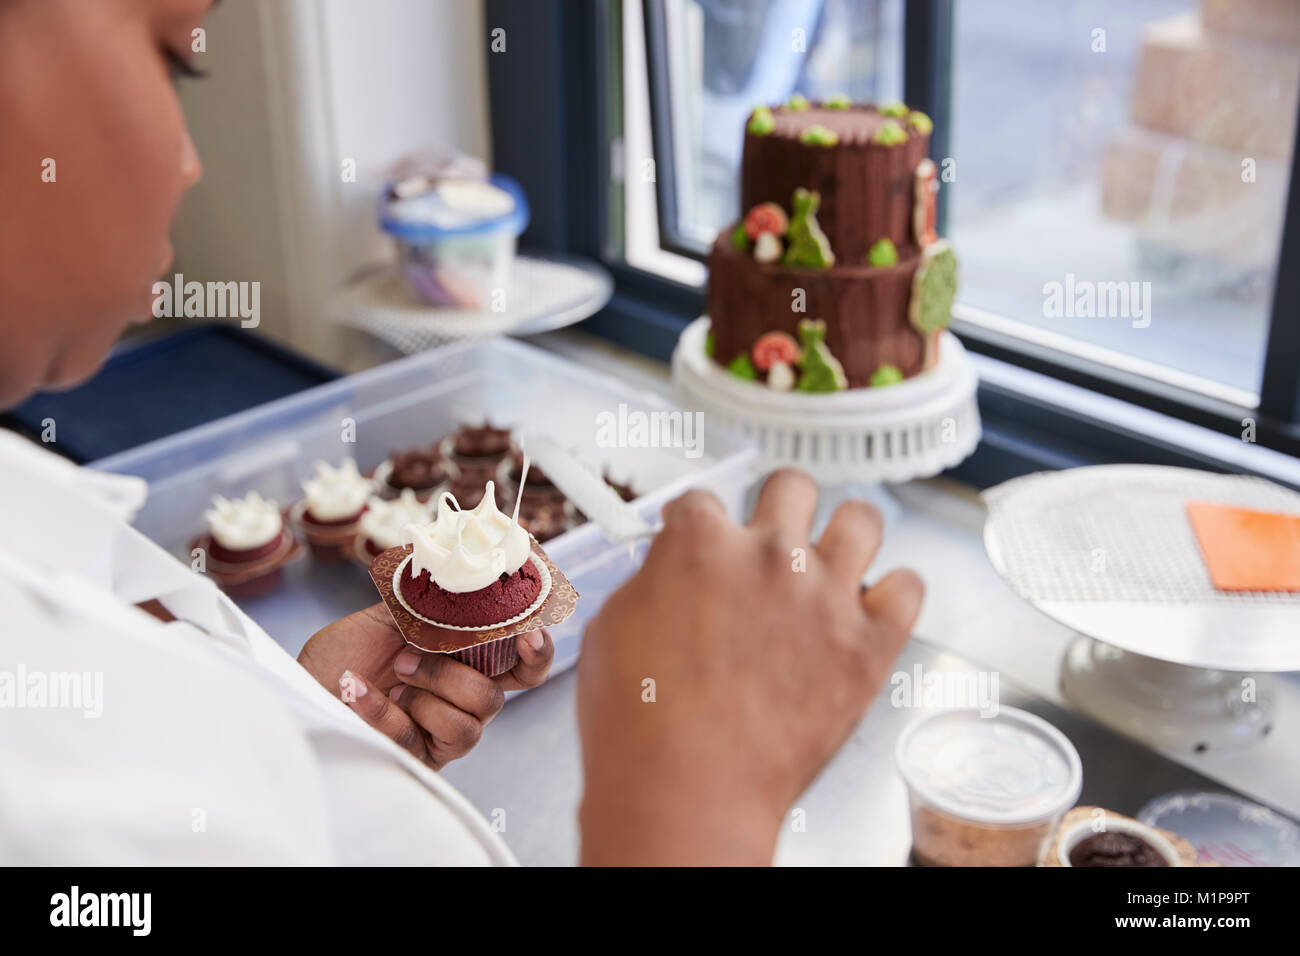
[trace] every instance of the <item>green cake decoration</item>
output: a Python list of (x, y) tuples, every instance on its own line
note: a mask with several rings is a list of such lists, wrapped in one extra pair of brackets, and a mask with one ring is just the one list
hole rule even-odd
[(826, 127), (819, 124), (814, 124), (803, 131), (800, 135), (800, 142), (807, 145), (830, 147), (838, 144), (838, 135)]
[(826, 325), (823, 320), (805, 320), (799, 322), (798, 332), (803, 345), (802, 357), (799, 363), (801, 373), (795, 387), (799, 391), (811, 393), (828, 393), (847, 389), (848, 382), (842, 366), (832, 355), (825, 343)]
[(890, 364), (881, 364), (872, 374), (869, 381), (870, 387), (882, 387), (897, 384), (904, 380), (903, 374), (899, 368)]
[(900, 101), (894, 100), (882, 104), (879, 108), (879, 112), (885, 116), (900, 118), (908, 115), (908, 109), (905, 104)]
[(879, 268), (883, 268), (896, 265), (898, 261), (898, 255), (896, 247), (890, 239), (886, 237), (878, 240), (868, 249), (867, 258), (870, 265)]
[(837, 93), (824, 102), (823, 106), (828, 109), (844, 110), (850, 108), (852, 104), (850, 98), (845, 94), (841, 93)]
[(950, 246), (941, 239), (926, 247), (922, 254), (921, 262), (914, 276), (909, 309), (909, 318), (912, 325), (923, 334), (935, 333), (948, 327), (951, 317), (951, 310), (957, 286), (957, 259)]
[(793, 195), (792, 204), (793, 213), (786, 236), (788, 245), (782, 261), (784, 265), (818, 269), (829, 268), (836, 261), (827, 238), (817, 222), (816, 214), (820, 201), (820, 194), (799, 186)]
[(933, 130), (933, 122), (927, 114), (919, 111), (914, 111), (907, 118), (908, 125), (916, 129), (922, 134), (929, 135)]
[(789, 98), (786, 104), (786, 108), (792, 111), (805, 111), (810, 108), (810, 104), (807, 98), (803, 95), (799, 93), (793, 93)]
[(746, 230), (745, 223), (742, 221), (733, 229), (731, 237), (732, 244), (735, 249), (742, 252), (747, 252), (750, 247), (750, 239)]
[(938, 362), (939, 340), (941, 333), (950, 323), (952, 306), (957, 286), (957, 259), (951, 248), (943, 240), (938, 240), (924, 248), (919, 267), (914, 275), (909, 306), (909, 321), (924, 337), (923, 369), (933, 368)]
[(887, 146), (897, 145), (906, 142), (907, 134), (895, 119), (886, 119), (876, 131), (873, 137), (873, 141), (879, 144)]
[(753, 110), (747, 125), (747, 131), (755, 135), (764, 136), (769, 135), (775, 128), (774, 118), (769, 107), (760, 105)]
[(752, 381), (757, 381), (757, 371), (751, 359), (747, 353), (740, 353), (728, 364), (727, 369), (729, 373), (743, 380)]
[(711, 331), (705, 335), (704, 352), (707, 357), (713, 357), (715, 350), (715, 334)]

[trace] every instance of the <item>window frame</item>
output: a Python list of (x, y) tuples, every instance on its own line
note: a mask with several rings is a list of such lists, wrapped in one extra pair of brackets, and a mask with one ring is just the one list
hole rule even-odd
[[(608, 306), (581, 327), (630, 348), (666, 362), (682, 329), (704, 311), (704, 291), (629, 266), (621, 259), (620, 236), (607, 235), (612, 213), (621, 209), (621, 186), (612, 173), (611, 143), (622, 142), (622, 4), (617, 0), (485, 0), (486, 29), (505, 27), (508, 36), (526, 38), (510, 46), (510, 54), (488, 54), (488, 72), (495, 167), (518, 178), (530, 197), (534, 219), (521, 240), (526, 246), (587, 256), (601, 262), (614, 276), (614, 294)], [(1246, 420), (1254, 420), (1259, 447), (1300, 457), (1300, 274), (1288, 266), (1300, 257), (1300, 195), (1295, 187), (1300, 141), (1291, 157), (1291, 173), (1258, 408), (1246, 408), (1002, 335), (957, 318), (952, 327), (979, 362), (1008, 365), (1240, 440)], [(986, 437), (975, 457), (951, 473), (980, 487), (1030, 470), (1109, 461), (1153, 462), (1273, 475), (1272, 470), (1178, 449), (1157, 433), (1136, 433), (1119, 422), (1084, 417), (1008, 387), (982, 381), (979, 395)], [(932, 155), (946, 155), (950, 108), (953, 0), (907, 0), (904, 17), (904, 87), (906, 100), (935, 118)], [(650, 71), (652, 132), (666, 121), (668, 92), (661, 68), (653, 68), (655, 36), (662, 38), (662, 0), (642, 0), (646, 10), (647, 64)], [(672, 177), (658, 133), (654, 135), (659, 214), (677, 206), (663, 186)], [(590, 201), (576, 201), (592, 183), (607, 185)], [(697, 252), (664, 243), (661, 228), (661, 246), (699, 259)], [(947, 220), (941, 196), (940, 224)]]

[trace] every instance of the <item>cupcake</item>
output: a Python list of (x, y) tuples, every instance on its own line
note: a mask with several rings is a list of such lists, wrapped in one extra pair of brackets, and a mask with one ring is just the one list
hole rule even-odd
[(353, 459), (347, 457), (339, 466), (333, 467), (322, 461), (315, 462), (315, 476), (303, 483), (305, 498), (294, 508), (294, 516), (310, 546), (314, 557), (324, 561), (341, 561), (350, 554), (361, 516), (366, 509), (373, 490), (373, 483), (360, 474)]
[(285, 527), (281, 513), (276, 503), (262, 498), (255, 490), (243, 498), (227, 499), (219, 495), (214, 497), (212, 508), (204, 512), (208, 531), (191, 545), (191, 549), (200, 548), (205, 552), (205, 569), (228, 594), (237, 597), (255, 597), (273, 590), (282, 582), (284, 566), (299, 554), (299, 545)]
[[(430, 523), (409, 525), (404, 533), (413, 550), (397, 569), (393, 585), (402, 605), (419, 619), (438, 627), (461, 631), (492, 630), (515, 622), (539, 609), (551, 588), (551, 577), (543, 560), (533, 553), (529, 533), (496, 506), (494, 484), (489, 482), (477, 508), (463, 510), (452, 494), (444, 493), (439, 497), (436, 518)], [(502, 638), (467, 648), (455, 655), (491, 676), (513, 667), (518, 658), (516, 641)]]
[(400, 546), (404, 543), (403, 531), (407, 525), (428, 523), (433, 517), (433, 503), (420, 500), (414, 488), (404, 488), (397, 498), (391, 500), (373, 497), (359, 520), (354, 550), (359, 561), (368, 566), (373, 558), (387, 549)]
[[(519, 523), (541, 543), (560, 535), (575, 524), (575, 511), (562, 491), (538, 468), (530, 464), (525, 474), (524, 457), (521, 452), (514, 452), (508, 466), (503, 468), (520, 497)], [(520, 480), (525, 482), (520, 490)]]
[(375, 478), (381, 494), (387, 497), (394, 497), (404, 490), (411, 489), (422, 499), (427, 500), (432, 497), (437, 487), (447, 480), (448, 470), (440, 452), (437, 447), (411, 449), (405, 452), (394, 452), (376, 469)]
[(486, 472), (488, 478), (495, 477), (496, 468), (511, 451), (511, 435), (508, 429), (497, 428), (488, 423), (481, 426), (462, 425), (458, 431), (444, 440), (444, 447), (458, 468), (464, 473)]
[(559, 501), (530, 501), (526, 493), (520, 505), (519, 522), (523, 528), (540, 542), (545, 542), (557, 537), (575, 525), (574, 516), (562, 495)]
[(468, 471), (459, 471), (451, 480), (448, 490), (461, 508), (470, 509), (477, 507), (483, 499), (486, 491), (491, 488), (498, 508), (505, 502), (496, 489), (495, 483), (492, 479), (493, 471), (473, 469)]

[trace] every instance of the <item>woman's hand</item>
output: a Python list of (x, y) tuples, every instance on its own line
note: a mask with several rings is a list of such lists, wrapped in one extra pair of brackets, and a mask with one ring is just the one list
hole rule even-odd
[(640, 571), (612, 596), (586, 632), (579, 670), (578, 703), (586, 788), (580, 814), (584, 864), (765, 864), (771, 861), (782, 820), (789, 807), (844, 742), (885, 680), (919, 612), (924, 587), (911, 571), (894, 571), (864, 593), (860, 583), (881, 542), (880, 514), (864, 502), (846, 502), (837, 509), (819, 543), (808, 543), (818, 494), (814, 482), (804, 473), (785, 469), (768, 478), (748, 527), (734, 525), (715, 496), (694, 490), (665, 506), (663, 528)]
[(545, 629), (517, 636), (520, 660), (510, 672), (493, 679), (443, 654), (428, 654), (409, 648), (381, 602), (323, 628), (307, 642), (298, 658), (300, 664), (370, 724), (435, 769), (469, 752), (480, 739), (483, 728), (503, 706), (505, 692), (539, 685), (546, 679), (554, 656), (554, 646)]

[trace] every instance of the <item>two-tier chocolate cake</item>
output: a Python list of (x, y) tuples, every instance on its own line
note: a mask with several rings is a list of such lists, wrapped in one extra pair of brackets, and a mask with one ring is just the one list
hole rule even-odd
[(797, 96), (781, 107), (757, 107), (747, 123), (741, 173), (742, 220), (718, 236), (709, 256), (708, 314), (711, 324), (707, 347), (713, 359), (737, 376), (777, 389), (816, 392), (892, 384), (928, 369), (938, 361), (938, 335), (947, 327), (956, 284), (956, 260), (950, 248), (936, 236), (937, 168), (927, 153), (932, 124), (926, 115), (897, 103), (877, 107), (853, 105), (842, 97), (815, 104)]

